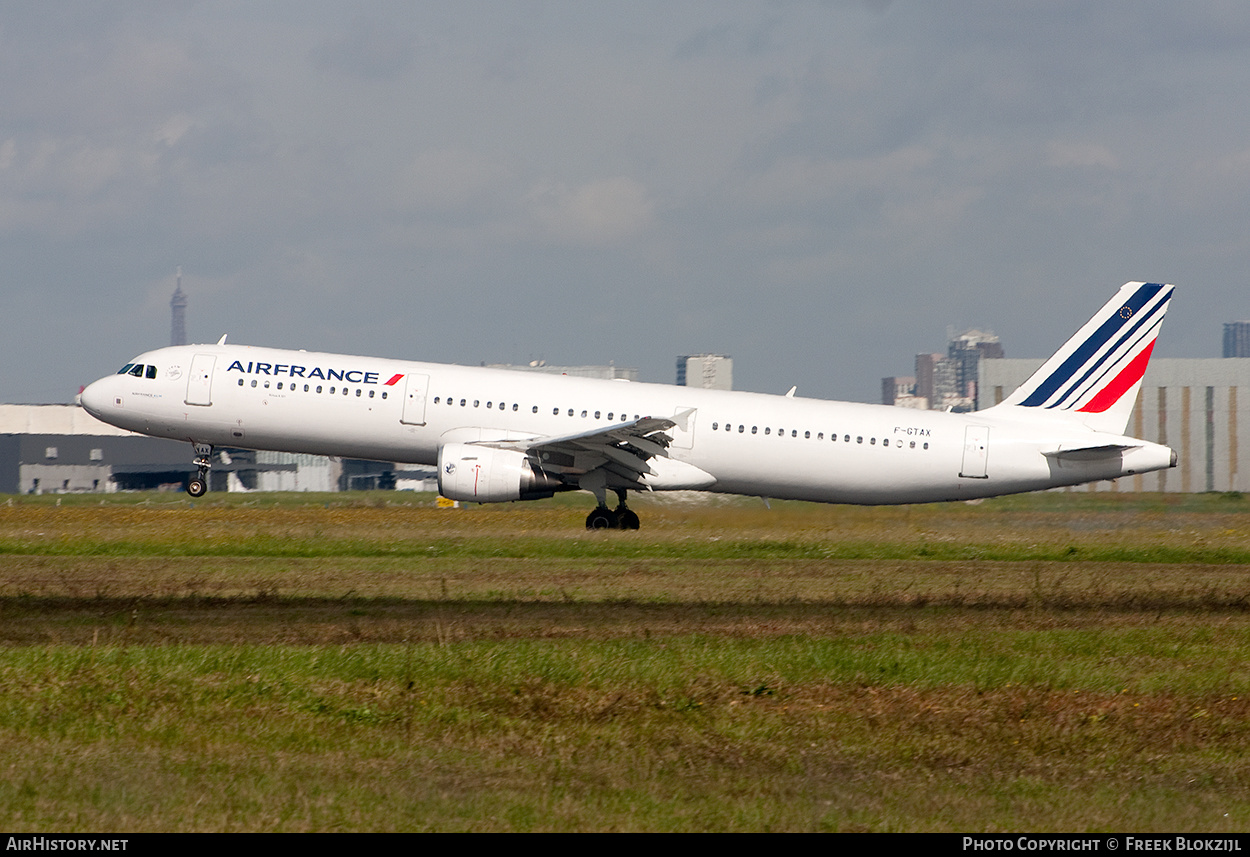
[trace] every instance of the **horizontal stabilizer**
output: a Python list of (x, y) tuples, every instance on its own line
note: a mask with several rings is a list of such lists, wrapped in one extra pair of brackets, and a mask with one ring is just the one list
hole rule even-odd
[(1101, 460), (1115, 457), (1128, 450), (1139, 448), (1139, 445), (1121, 444), (1107, 444), (1103, 445), (1067, 448), (1061, 446), (1059, 449), (1043, 452), (1043, 455), (1051, 458), (1082, 461)]

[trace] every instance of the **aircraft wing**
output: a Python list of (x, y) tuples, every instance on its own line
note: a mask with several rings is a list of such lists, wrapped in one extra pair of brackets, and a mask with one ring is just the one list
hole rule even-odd
[(566, 474), (583, 474), (599, 468), (627, 483), (627, 487), (644, 488), (641, 477), (656, 474), (647, 462), (654, 457), (668, 457), (668, 448), (673, 439), (666, 431), (678, 425), (689, 412), (684, 412), (671, 418), (647, 417), (559, 437), (541, 437), (522, 440), (480, 440), (475, 445), (522, 451), (531, 456), (545, 469)]

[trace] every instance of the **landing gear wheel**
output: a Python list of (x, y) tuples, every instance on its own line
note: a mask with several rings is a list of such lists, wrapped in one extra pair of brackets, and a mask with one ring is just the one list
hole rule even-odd
[(193, 498), (198, 498), (204, 496), (208, 490), (207, 474), (212, 464), (213, 448), (212, 444), (197, 443), (193, 444), (195, 452), (194, 464), (197, 468), (197, 476), (191, 479), (186, 486), (186, 492)]
[(640, 526), (640, 522), (636, 513), (627, 508), (618, 508), (617, 513), (619, 528), (623, 530), (638, 530)]
[(618, 518), (616, 513), (605, 506), (594, 509), (589, 515), (586, 520), (586, 528), (589, 530), (612, 529), (618, 528)]

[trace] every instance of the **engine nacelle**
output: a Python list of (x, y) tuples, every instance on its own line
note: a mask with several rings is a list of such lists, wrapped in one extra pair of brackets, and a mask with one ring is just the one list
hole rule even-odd
[(573, 488), (541, 469), (535, 470), (524, 453), (468, 444), (447, 444), (440, 449), (438, 464), (438, 482), (440, 494), (448, 499), (481, 503), (550, 498), (555, 492)]

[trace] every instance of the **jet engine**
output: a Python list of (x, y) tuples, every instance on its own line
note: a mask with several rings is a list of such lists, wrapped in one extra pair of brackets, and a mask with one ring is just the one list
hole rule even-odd
[(438, 463), (438, 482), (440, 494), (450, 499), (481, 503), (550, 498), (556, 491), (569, 490), (573, 488), (540, 468), (534, 468), (526, 455), (520, 452), (467, 444), (447, 444), (440, 449)]

